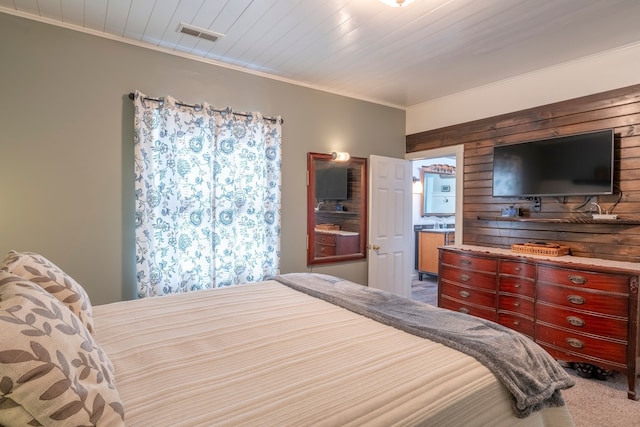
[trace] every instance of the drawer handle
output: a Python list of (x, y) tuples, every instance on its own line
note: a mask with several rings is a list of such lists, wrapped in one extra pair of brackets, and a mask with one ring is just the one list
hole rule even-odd
[(466, 314), (470, 313), (468, 309), (464, 307), (460, 307), (459, 310), (459, 312)]
[(586, 302), (584, 298), (580, 296), (576, 295), (568, 295), (567, 298), (569, 301), (570, 302), (577, 305), (581, 305), (585, 303)]
[(466, 274), (462, 274), (460, 277), (461, 281), (465, 281), (465, 282), (470, 280), (470, 276)]
[(461, 259), (460, 262), (461, 264), (466, 265), (471, 265), (472, 262), (470, 260), (466, 259)]
[(568, 278), (571, 283), (578, 285), (582, 285), (586, 283), (587, 283), (587, 279), (581, 276), (570, 275)]
[(520, 303), (519, 302), (515, 302), (514, 305), (514, 307), (520, 307)]
[(517, 273), (521, 272), (521, 268), (520, 267), (516, 267), (514, 268), (515, 272), (519, 272)]
[(512, 323), (516, 326), (519, 326), (520, 325), (520, 321), (516, 320)]
[(514, 285), (514, 289), (515, 288), (517, 289), (521, 287), (521, 284), (519, 283), (515, 283)]
[(582, 327), (585, 325), (585, 321), (582, 319), (578, 317), (574, 316), (567, 316), (566, 319), (568, 323), (574, 326), (581, 327)]
[(466, 291), (460, 291), (459, 293), (462, 298), (468, 298), (470, 295), (470, 293)]
[(566, 341), (571, 347), (582, 349), (584, 346), (584, 342), (581, 341), (581, 340), (574, 338), (567, 338)]

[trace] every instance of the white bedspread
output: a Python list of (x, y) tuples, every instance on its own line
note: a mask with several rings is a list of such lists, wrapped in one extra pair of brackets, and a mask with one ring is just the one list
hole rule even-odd
[(274, 281), (96, 306), (94, 312), (97, 338), (116, 368), (116, 383), (125, 408), (127, 426), (210, 426), (215, 425), (288, 426), (408, 425), (445, 426), (573, 426), (567, 407), (543, 409), (524, 419), (514, 417), (507, 391), (488, 370), (473, 358), (439, 344), (408, 334), (294, 290)]

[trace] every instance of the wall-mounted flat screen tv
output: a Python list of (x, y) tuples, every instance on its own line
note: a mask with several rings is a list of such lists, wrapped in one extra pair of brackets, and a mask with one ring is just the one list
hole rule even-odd
[(528, 197), (550, 196), (595, 195), (613, 194), (614, 144), (614, 133), (612, 128), (598, 131), (505, 145), (495, 146), (493, 152), (493, 196)]
[(344, 200), (348, 199), (348, 168), (335, 166), (324, 169), (316, 169), (315, 184), (315, 195), (317, 200)]

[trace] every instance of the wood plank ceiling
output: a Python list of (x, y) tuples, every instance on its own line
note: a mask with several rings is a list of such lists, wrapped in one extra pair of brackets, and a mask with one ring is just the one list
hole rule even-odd
[[(393, 9), (376, 0), (0, 0), (0, 11), (195, 58), (294, 83), (348, 96), (403, 108), (446, 95), (600, 52), (640, 42), (640, 0), (417, 0), (411, 5)], [(177, 32), (181, 22), (225, 35), (213, 42)]]

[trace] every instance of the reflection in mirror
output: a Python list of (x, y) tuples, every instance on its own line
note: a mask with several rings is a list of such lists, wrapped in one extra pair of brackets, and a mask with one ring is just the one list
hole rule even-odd
[(348, 161), (334, 161), (331, 154), (308, 153), (307, 164), (308, 181), (307, 192), (307, 236), (308, 240), (307, 257), (307, 265), (330, 263), (365, 258), (366, 232), (366, 183), (366, 158), (351, 157)]
[(432, 165), (422, 167), (422, 182), (423, 186), (422, 199), (422, 216), (435, 215), (450, 215), (455, 213), (455, 197), (456, 182), (455, 167), (448, 165)]

